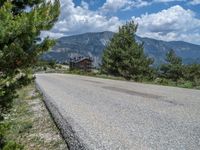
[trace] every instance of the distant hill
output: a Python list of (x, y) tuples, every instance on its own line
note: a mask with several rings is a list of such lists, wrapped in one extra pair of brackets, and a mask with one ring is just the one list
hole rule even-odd
[[(95, 66), (97, 66), (101, 63), (101, 59), (103, 51), (105, 48), (107, 42), (113, 37), (114, 33), (112, 32), (104, 31), (106, 32), (91, 33), (87, 33), (79, 35), (75, 35), (66, 37), (64, 37), (57, 39), (56, 45), (52, 48), (52, 50), (43, 55), (43, 59), (49, 60), (53, 59), (59, 62), (68, 62), (70, 57), (78, 56), (80, 55), (93, 57)], [(187, 64), (197, 62), (195, 63), (200, 63), (200, 45), (196, 45), (189, 43), (181, 41), (173, 41), (169, 42), (148, 38), (144, 38), (137, 36), (136, 35), (136, 40), (140, 43), (144, 43), (144, 47), (145, 53), (151, 57), (155, 59), (155, 65), (157, 65), (164, 62), (165, 55), (166, 53), (169, 49), (173, 49), (176, 51), (177, 55), (182, 57), (185, 64)]]

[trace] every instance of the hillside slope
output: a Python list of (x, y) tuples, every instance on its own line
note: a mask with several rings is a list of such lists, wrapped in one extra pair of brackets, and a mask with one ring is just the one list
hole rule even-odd
[[(87, 33), (79, 35), (76, 35), (65, 37), (58, 39), (56, 44), (50, 52), (47, 53), (42, 57), (47, 60), (53, 59), (59, 62), (68, 62), (70, 57), (78, 56), (79, 55), (90, 56), (94, 58), (94, 65), (97, 66), (101, 63), (101, 59), (103, 51), (105, 48), (107, 42), (112, 38), (114, 33), (112, 32), (104, 31), (106, 32), (91, 33)], [(182, 57), (184, 63), (191, 63), (196, 62), (200, 63), (200, 45), (196, 45), (189, 43), (188, 43), (181, 41), (175, 41), (169, 42), (157, 40), (149, 38), (144, 38), (137, 36), (136, 35), (136, 40), (140, 43), (144, 43), (144, 47), (145, 53), (151, 57), (155, 59), (155, 64), (159, 64), (164, 62), (166, 52), (170, 49), (174, 49), (176, 51), (177, 55)]]

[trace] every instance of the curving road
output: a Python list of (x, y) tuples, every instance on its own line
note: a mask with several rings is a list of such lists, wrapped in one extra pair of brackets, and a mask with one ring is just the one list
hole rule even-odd
[(113, 150), (155, 149), (163, 150), (172, 149), (176, 150), (200, 149), (200, 91), (170, 87), (142, 84), (131, 82), (111, 80), (74, 75), (54, 74), (36, 74), (36, 83), (38, 87), (44, 95), (46, 104), (59, 128), (61, 129), (62, 134), (67, 142), (70, 149)]

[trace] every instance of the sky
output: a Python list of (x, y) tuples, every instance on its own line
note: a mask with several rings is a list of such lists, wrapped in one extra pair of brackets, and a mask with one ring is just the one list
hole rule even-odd
[(86, 33), (87, 32), (93, 32), (110, 31), (117, 32), (119, 26), (120, 26), (128, 21), (133, 20), (139, 25), (138, 30), (136, 34), (142, 37), (147, 37), (167, 41), (184, 41), (200, 45), (200, 0), (60, 0), (61, 4), (61, 13), (58, 20), (50, 31), (44, 31), (41, 36), (49, 36), (52, 38), (58, 38), (64, 36)]

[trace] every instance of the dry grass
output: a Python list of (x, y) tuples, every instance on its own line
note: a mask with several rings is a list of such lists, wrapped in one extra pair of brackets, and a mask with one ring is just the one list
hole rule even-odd
[(19, 91), (19, 98), (14, 101), (13, 110), (12, 108), (11, 112), (6, 118), (4, 122), (6, 124), (9, 126), (9, 130), (7, 132), (6, 136), (7, 140), (11, 141), (15, 141), (17, 143), (21, 145), (27, 150), (66, 150), (67, 146), (61, 137), (58, 130), (53, 121), (42, 100), (42, 98), (39, 93), (35, 90), (35, 86), (33, 84), (29, 86), (24, 88)]

